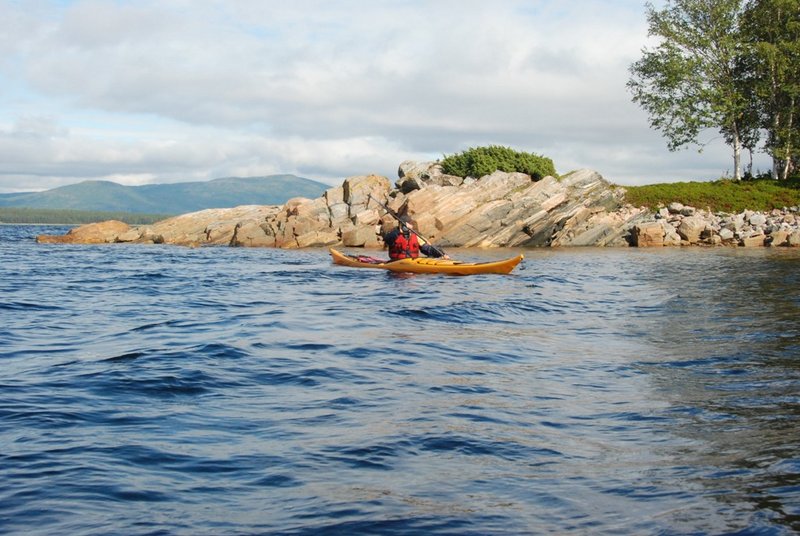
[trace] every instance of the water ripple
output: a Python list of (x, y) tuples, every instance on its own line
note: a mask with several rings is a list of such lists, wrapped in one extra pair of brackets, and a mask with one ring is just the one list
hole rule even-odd
[[(791, 534), (800, 531), (800, 366), (796, 358), (800, 344), (800, 254), (790, 250), (528, 250), (522, 268), (509, 278), (404, 276), (332, 266), (325, 250), (36, 245), (31, 227), (0, 225), (0, 314), (0, 482), (0, 533), (21, 534)], [(463, 250), (452, 254), (479, 261), (504, 256), (504, 252)]]

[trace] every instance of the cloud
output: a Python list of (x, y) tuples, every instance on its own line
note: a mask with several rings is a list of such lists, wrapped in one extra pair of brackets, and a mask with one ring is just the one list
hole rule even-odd
[[(376, 173), (393, 176), (406, 153), (391, 142), (380, 138), (306, 139), (299, 137), (271, 137), (211, 128), (198, 128), (161, 124), (166, 132), (156, 133), (125, 132), (114, 128), (110, 134), (103, 129), (83, 128), (68, 130), (46, 118), (31, 117), (7, 130), (0, 130), (0, 191), (47, 189), (89, 178), (102, 178), (129, 185), (195, 180), (206, 180), (223, 176), (255, 176), (293, 172), (333, 184), (340, 184), (342, 179), (353, 174)], [(392, 164), (387, 168), (387, 157)]]
[[(561, 172), (573, 167), (592, 167), (616, 181), (645, 181), (692, 171), (694, 180), (722, 170), (715, 153), (686, 167), (687, 153), (670, 153), (626, 92), (627, 66), (636, 59), (647, 35), (640, 2), (474, 1), (314, 1), (138, 1), (77, 0), (64, 2), (4, 3), (0, 32), (0, 74), (8, 80), (0, 93), (12, 105), (0, 113), (0, 190), (40, 187), (88, 178), (165, 182), (234, 174), (297, 173), (334, 183), (349, 175), (376, 172), (393, 178), (399, 163), (407, 159), (430, 159), (482, 144), (500, 144), (552, 156)], [(39, 135), (25, 137), (25, 128)]]

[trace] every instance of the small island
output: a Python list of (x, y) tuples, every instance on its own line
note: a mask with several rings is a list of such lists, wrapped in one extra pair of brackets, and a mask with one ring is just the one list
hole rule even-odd
[(660, 190), (646, 187), (625, 188), (608, 182), (597, 172), (586, 168), (557, 176), (550, 160), (535, 155), (541, 165), (524, 168), (528, 172), (495, 170), (479, 176), (451, 174), (443, 162), (402, 162), (394, 185), (387, 177), (375, 175), (352, 176), (315, 199), (294, 198), (282, 205), (255, 205), (203, 210), (169, 218), (150, 225), (133, 226), (113, 220), (76, 227), (64, 235), (39, 235), (39, 243), (143, 243), (191, 246), (227, 246), (297, 248), (334, 246), (382, 248), (382, 233), (394, 223), (375, 202), (370, 203), (370, 196), (385, 202), (396, 212), (412, 216), (421, 233), (442, 247), (567, 247), (571, 246), (650, 247), (671, 246), (800, 247), (800, 218), (797, 188), (784, 188), (794, 195), (785, 206), (765, 208), (760, 206), (728, 212), (710, 206), (698, 207), (679, 200), (645, 199)]

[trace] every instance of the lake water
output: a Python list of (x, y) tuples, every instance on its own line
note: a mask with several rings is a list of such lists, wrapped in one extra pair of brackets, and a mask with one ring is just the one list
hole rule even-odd
[[(64, 228), (1, 226), (0, 241), (0, 534), (477, 534), (790, 534), (800, 531), (800, 251), (784, 249), (531, 249), (512, 276), (411, 276), (333, 266), (326, 251), (119, 245), (97, 246), (37, 245), (32, 238), (38, 233), (64, 233)], [(454, 250), (450, 254), (469, 261), (509, 257), (510, 250)]]

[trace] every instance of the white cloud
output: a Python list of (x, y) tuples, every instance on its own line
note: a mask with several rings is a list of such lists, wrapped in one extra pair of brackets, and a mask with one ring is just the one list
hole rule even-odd
[(553, 156), (559, 171), (588, 166), (619, 182), (714, 178), (726, 170), (728, 156), (707, 151), (701, 160), (692, 152), (668, 153), (664, 140), (648, 129), (646, 116), (631, 102), (625, 88), (628, 65), (636, 59), (647, 35), (641, 2), (471, 0), (387, 1), (162, 1), (116, 2), (105, 0), (20, 3), (0, 0), (0, 54), (1, 97), (11, 105), (0, 111), (0, 191), (49, 187), (88, 178), (112, 178), (129, 183), (194, 180), (226, 175), (294, 173), (335, 183), (348, 175), (376, 172), (393, 178), (401, 160), (435, 158), (481, 144), (500, 144)]

